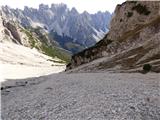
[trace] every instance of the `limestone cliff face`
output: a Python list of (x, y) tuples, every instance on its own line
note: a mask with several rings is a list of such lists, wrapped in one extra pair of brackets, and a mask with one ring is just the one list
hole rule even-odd
[[(94, 68), (93, 67), (97, 69), (104, 69), (115, 68), (121, 70), (140, 69), (145, 63), (149, 63), (153, 65), (153, 71), (160, 72), (160, 1), (154, 2), (131, 1), (127, 1), (120, 5), (117, 5), (113, 18), (110, 25), (110, 29), (107, 35), (99, 42), (94, 46), (79, 53), (73, 56), (71, 62), (67, 67), (67, 69), (71, 69), (76, 67), (85, 63), (88, 63), (96, 59), (97, 59), (94, 65), (86, 65), (85, 70), (91, 70)], [(103, 58), (103, 60), (98, 62), (98, 58)], [(80, 69), (84, 69), (83, 67)]]

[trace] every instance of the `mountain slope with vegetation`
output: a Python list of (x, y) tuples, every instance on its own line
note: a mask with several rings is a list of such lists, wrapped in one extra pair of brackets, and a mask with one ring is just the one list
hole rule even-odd
[(1, 11), (0, 12), (0, 64), (0, 69), (2, 69), (2, 78), (7, 79), (25, 78), (30, 77), (36, 77), (46, 75), (63, 71), (65, 69), (65, 65), (70, 61), (70, 57), (71, 53), (60, 47), (56, 41), (52, 40), (47, 36), (48, 32), (41, 28), (40, 27), (34, 28), (31, 27), (25, 28), (22, 26), (16, 21), (9, 20), (4, 16), (3, 15)]
[(70, 53), (67, 51), (63, 49), (59, 46), (58, 47), (58, 43), (56, 43), (56, 41), (50, 39), (47, 34), (48, 34), (46, 30), (45, 32), (44, 29), (39, 27), (35, 28), (25, 28), (22, 26), (17, 22), (8, 20), (1, 14), (1, 22), (0, 20), (1, 28), (1, 42), (5, 42), (6, 41), (31, 48), (35, 48), (36, 49), (42, 53), (43, 53), (54, 58), (54, 57), (58, 57), (60, 59), (64, 61), (69, 62), (70, 57)]

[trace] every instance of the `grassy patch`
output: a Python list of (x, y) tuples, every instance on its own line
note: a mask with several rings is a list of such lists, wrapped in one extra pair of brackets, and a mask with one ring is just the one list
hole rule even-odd
[(24, 29), (21, 30), (27, 35), (27, 36), (29, 40), (29, 42), (31, 46), (31, 48), (37, 47), (36, 46), (36, 41), (31, 32), (28, 31)]
[(133, 12), (128, 12), (127, 15), (128, 18), (133, 16)]
[(130, 1), (128, 2), (136, 4), (138, 2), (136, 1)]
[[(25, 29), (22, 29), (22, 30), (27, 36), (29, 40), (29, 45), (30, 43), (31, 48), (35, 48), (40, 51), (41, 51), (45, 54), (53, 58), (57, 57), (63, 61), (59, 61), (59, 63), (64, 63), (65, 60), (65, 64), (66, 63), (70, 62), (70, 55), (66, 52), (63, 50), (61, 50), (61, 49), (54, 46), (54, 47), (50, 45), (48, 45), (48, 40), (46, 36), (42, 34), (41, 33), (40, 31), (36, 29), (37, 30), (31, 29), (32, 32), (30, 32), (30, 28), (29, 30)], [(35, 38), (32, 33), (33, 32), (36, 33), (37, 36)], [(39, 43), (39, 44), (36, 43), (40, 42)], [(58, 61), (53, 61), (56, 62)]]
[(143, 70), (146, 72), (149, 72), (151, 70), (152, 66), (150, 64), (146, 64), (143, 66)]
[(41, 49), (44, 53), (45, 54), (53, 58), (57, 57), (62, 60), (66, 61), (66, 63), (69, 63), (70, 61), (70, 56), (68, 55), (64, 52), (55, 47), (48, 46), (44, 44), (42, 44), (40, 48), (41, 48)]
[(148, 15), (150, 14), (150, 12), (145, 5), (137, 4), (136, 6), (132, 7), (132, 10), (134, 10), (138, 12), (139, 14)]
[(66, 49), (73, 52), (71, 53), (75, 53), (74, 54), (79, 52), (80, 51), (84, 50), (85, 48), (82, 46), (78, 44), (71, 42), (66, 42), (68, 43), (64, 44)]

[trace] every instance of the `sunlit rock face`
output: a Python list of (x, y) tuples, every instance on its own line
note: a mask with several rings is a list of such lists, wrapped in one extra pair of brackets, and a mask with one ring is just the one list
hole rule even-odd
[[(87, 63), (99, 58), (102, 58), (103, 58), (103, 60), (98, 62), (94, 65), (90, 66), (90, 65), (87, 66), (85, 70), (92, 70), (93, 68), (98, 69), (114, 69), (112, 68), (123, 70), (129, 70), (133, 69), (135, 70), (142, 69), (143, 65), (145, 64), (149, 64), (153, 65), (152, 70), (156, 72), (160, 72), (160, 16), (160, 12), (159, 14), (160, 7), (160, 3), (158, 0), (157, 2), (127, 1), (120, 5), (117, 5), (113, 18), (110, 25), (110, 29), (108, 33), (105, 37), (94, 46), (79, 53), (73, 56), (71, 62), (68, 66), (67, 68), (70, 69), (74, 68), (85, 63)], [(105, 60), (103, 57), (107, 58)]]

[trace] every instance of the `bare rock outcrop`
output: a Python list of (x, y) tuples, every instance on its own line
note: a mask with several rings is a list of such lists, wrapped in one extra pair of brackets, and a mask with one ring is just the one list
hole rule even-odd
[(94, 46), (79, 53), (73, 56), (72, 57), (71, 63), (67, 65), (67, 70), (75, 68), (78, 66), (82, 65), (82, 64), (91, 62), (96, 59), (105, 57), (107, 59), (102, 62), (96, 62), (94, 66), (88, 64), (87, 69), (92, 71), (93, 67), (97, 69), (111, 69), (117, 67), (115, 66), (119, 66), (118, 69), (121, 70), (139, 69), (140, 67), (141, 69), (144, 64), (150, 64), (153, 66), (152, 70), (156, 72), (160, 72), (160, 2), (158, 1), (153, 2), (139, 1), (127, 1), (120, 5), (117, 5), (112, 22), (111, 20), (110, 30), (106, 36), (99, 42)]
[(4, 41), (13, 42), (20, 45), (29, 46), (29, 43), (27, 39), (27, 35), (22, 31), (23, 29), (20, 25), (16, 24), (16, 22), (11, 21), (6, 18), (1, 14), (0, 15), (0, 37), (1, 35), (0, 40), (0, 42), (6, 42)]
[[(14, 39), (16, 39), (17, 42), (21, 44), (23, 44), (21, 43), (21, 39), (20, 36), (15, 25), (11, 24), (10, 22), (7, 22), (7, 23), (4, 22), (4, 25), (10, 32)], [(9, 33), (8, 31), (7, 35), (9, 35), (8, 33)], [(5, 31), (6, 31), (6, 30)], [(6, 32), (5, 32), (6, 33)]]

